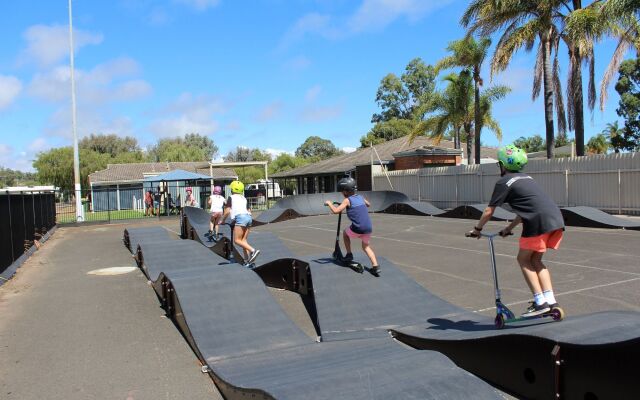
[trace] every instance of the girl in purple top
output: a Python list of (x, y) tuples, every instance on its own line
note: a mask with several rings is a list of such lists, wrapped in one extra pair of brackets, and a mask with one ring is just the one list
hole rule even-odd
[(376, 274), (379, 273), (379, 266), (375, 255), (369, 243), (372, 231), (372, 223), (368, 213), (369, 202), (360, 195), (355, 194), (355, 188), (356, 184), (354, 179), (350, 177), (345, 177), (340, 180), (337, 188), (341, 191), (345, 198), (339, 206), (335, 207), (331, 201), (326, 201), (325, 204), (331, 209), (332, 213), (337, 214), (346, 209), (348, 217), (352, 224), (344, 230), (343, 238), (347, 253), (344, 259), (351, 260), (354, 258), (351, 250), (351, 238), (358, 238), (362, 240), (362, 248), (369, 258), (372, 264), (372, 273)]

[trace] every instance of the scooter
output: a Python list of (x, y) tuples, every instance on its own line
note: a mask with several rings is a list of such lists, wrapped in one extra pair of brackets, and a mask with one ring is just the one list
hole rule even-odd
[(204, 235), (208, 240), (210, 242), (217, 242), (222, 235), (223, 234), (218, 233), (217, 236), (215, 232), (207, 231)]
[(500, 236), (500, 233), (481, 233), (478, 235), (468, 232), (464, 236), (476, 238), (479, 237), (484, 237), (488, 239), (491, 258), (491, 264), (494, 284), (496, 315), (494, 322), (496, 329), (502, 329), (506, 324), (529, 320), (544, 318), (550, 318), (554, 321), (562, 321), (565, 315), (564, 311), (559, 307), (555, 307), (544, 313), (532, 316), (516, 316), (501, 300), (501, 293), (499, 288), (494, 245), (493, 240), (496, 236)]
[[(363, 273), (365, 269), (365, 267), (357, 261), (345, 259), (342, 253), (340, 246), (340, 239), (341, 223), (342, 211), (338, 215), (338, 222), (336, 236), (335, 247), (334, 251), (332, 255), (334, 260), (342, 265), (350, 268), (356, 272)], [(341, 205), (337, 201), (332, 203), (336, 206)]]

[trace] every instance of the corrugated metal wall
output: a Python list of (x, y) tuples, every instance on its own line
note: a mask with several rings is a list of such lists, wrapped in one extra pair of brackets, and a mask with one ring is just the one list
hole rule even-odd
[[(640, 155), (635, 153), (605, 155), (544, 160), (531, 160), (525, 169), (560, 206), (590, 206), (617, 213), (628, 214), (640, 214)], [(464, 204), (485, 203), (490, 199), (495, 183), (499, 177), (499, 170), (495, 164), (484, 164), (465, 166), (428, 168), (387, 172), (394, 190), (405, 193), (414, 200), (430, 202), (441, 208), (449, 208)], [(385, 173), (376, 173), (374, 177), (375, 190), (392, 190)]]

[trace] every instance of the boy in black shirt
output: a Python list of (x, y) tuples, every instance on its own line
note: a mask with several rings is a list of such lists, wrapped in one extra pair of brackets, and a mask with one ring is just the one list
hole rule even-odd
[(496, 207), (508, 202), (517, 215), (516, 219), (500, 232), (501, 237), (510, 234), (513, 228), (522, 222), (523, 226), (522, 235), (519, 241), (520, 249), (517, 258), (525, 279), (535, 298), (522, 316), (533, 316), (548, 312), (552, 308), (558, 307), (552, 288), (550, 273), (541, 260), (547, 248), (558, 249), (563, 236), (564, 226), (564, 221), (560, 210), (553, 200), (543, 191), (531, 177), (520, 172), (527, 162), (527, 157), (524, 151), (513, 145), (509, 145), (499, 149), (498, 154), (499, 164), (502, 178), (496, 183), (492, 197), (480, 220), (470, 233), (477, 235), (491, 218)]

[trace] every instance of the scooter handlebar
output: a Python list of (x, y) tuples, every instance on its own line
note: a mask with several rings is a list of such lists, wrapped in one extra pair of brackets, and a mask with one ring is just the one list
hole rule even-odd
[[(333, 204), (335, 206), (337, 206), (341, 204), (342, 203), (338, 202), (334, 201)], [(329, 206), (325, 203), (323, 203), (324, 206)]]
[[(489, 233), (484, 233), (480, 232), (479, 234), (475, 234), (472, 232), (467, 232), (466, 234), (465, 232), (465, 237), (477, 238), (480, 237), (493, 238), (497, 236), (502, 236), (501, 232)], [(506, 236), (512, 236), (514, 232), (509, 232)]]

